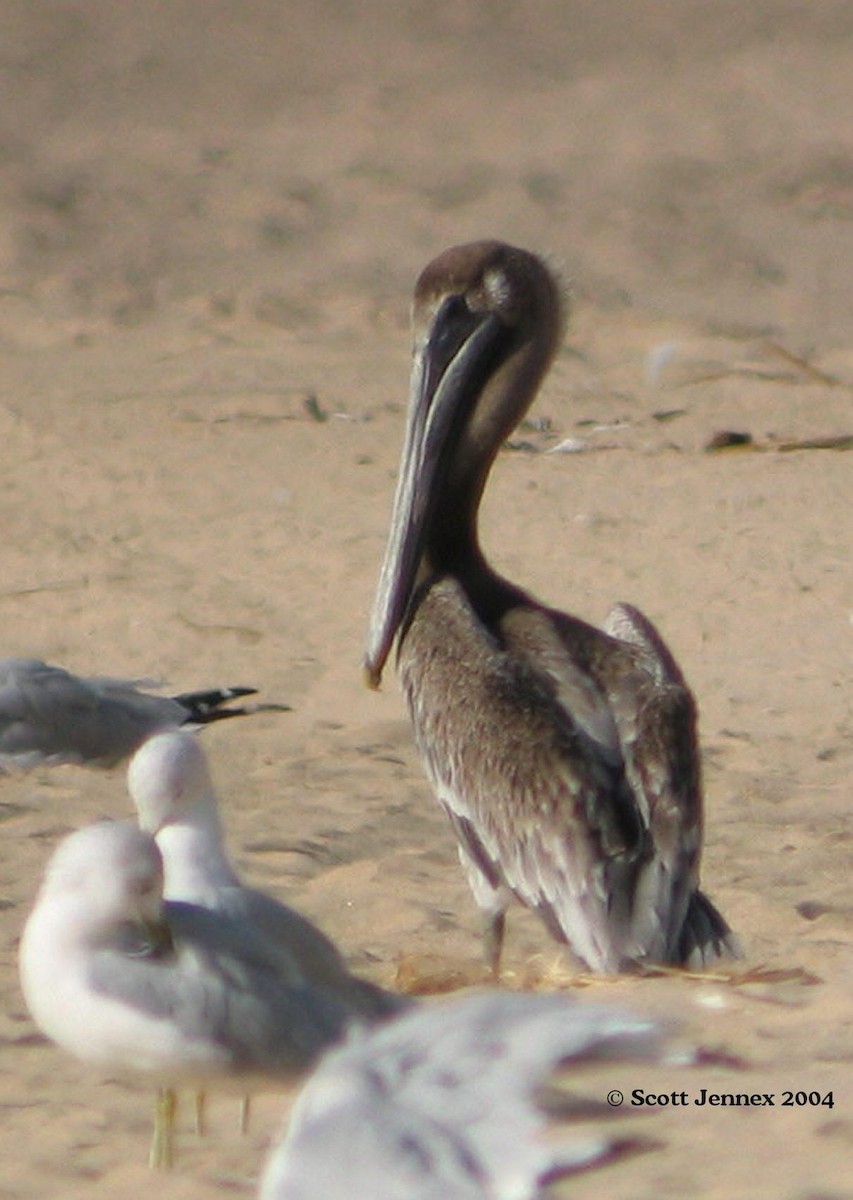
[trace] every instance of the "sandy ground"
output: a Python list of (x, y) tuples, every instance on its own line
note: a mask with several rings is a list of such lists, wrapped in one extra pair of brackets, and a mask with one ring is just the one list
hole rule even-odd
[[(853, 1074), (850, 768), (850, 455), (812, 442), (853, 433), (852, 17), (849, 4), (678, 0), (627, 7), (612, 0), (365, 3), (55, 3), (6, 0), (0, 11), (0, 434), (2, 449), (0, 600), (3, 654), (33, 654), (80, 671), (160, 677), (175, 688), (248, 682), (295, 711), (213, 728), (204, 737), (223, 794), (231, 847), (247, 877), (303, 908), (342, 944), (356, 967), (387, 983), (400, 971), (450, 980), (478, 965), (477, 920), (444, 820), (420, 772), (393, 672), (378, 696), (363, 690), (358, 662), (393, 489), (407, 384), (409, 291), (420, 266), (449, 243), (498, 235), (549, 254), (562, 269), (575, 309), (566, 343), (517, 448), (499, 459), (484, 507), (484, 540), (499, 568), (551, 602), (598, 621), (617, 597), (640, 604), (665, 631), (700, 699), (707, 796), (706, 886), (742, 936), (747, 955), (739, 979), (612, 981), (577, 991), (677, 1018), (705, 1045), (742, 1058), (743, 1067), (588, 1074), (588, 1089), (774, 1092), (775, 1109), (668, 1109), (639, 1123), (659, 1148), (565, 1189), (574, 1196), (829, 1199), (853, 1195)], [(96, 817), (128, 813), (124, 779), (70, 768), (0, 781), (0, 1198), (147, 1196), (148, 1089), (99, 1080), (34, 1035), (16, 981), (16, 943), (46, 858), (61, 835)], [(177, 1200), (251, 1196), (262, 1152), (286, 1105), (270, 1095), (242, 1138), (231, 1101), (214, 1102), (208, 1138), (182, 1134), (180, 1166), (156, 1187)], [(508, 984), (560, 957), (537, 922), (521, 913), (512, 923)], [(754, 449), (709, 454), (707, 442), (724, 429), (750, 433)], [(834, 1094), (834, 1107), (780, 1107), (785, 1090)], [(544, 454), (566, 437), (580, 440), (584, 453)]]

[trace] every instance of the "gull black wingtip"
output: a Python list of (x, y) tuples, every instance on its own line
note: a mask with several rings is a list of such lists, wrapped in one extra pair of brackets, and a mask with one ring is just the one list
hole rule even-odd
[(186, 710), (185, 725), (206, 725), (225, 719), (259, 714), (265, 712), (288, 712), (293, 710), (290, 705), (274, 702), (267, 702), (227, 707), (232, 700), (259, 694), (257, 688), (231, 687), (227, 688), (185, 693), (172, 698)]

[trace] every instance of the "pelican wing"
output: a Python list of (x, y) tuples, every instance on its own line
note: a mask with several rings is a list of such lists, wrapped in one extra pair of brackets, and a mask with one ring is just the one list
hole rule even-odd
[(627, 778), (648, 822), (655, 853), (638, 884), (634, 919), (637, 939), (651, 957), (664, 961), (682, 961), (679, 944), (691, 899), (697, 889), (703, 829), (703, 801), (695, 699), (677, 662), (653, 623), (634, 607), (620, 603), (609, 614), (605, 628), (618, 642), (617, 648), (602, 657), (601, 679), (608, 691), (624, 757)]
[(437, 794), (464, 835), (469, 854), (485, 878), (499, 879), (527, 904), (538, 909), (587, 962), (596, 969), (615, 970), (626, 955), (632, 955), (630, 928), (634, 881), (647, 849), (647, 831), (625, 777), (617, 729), (603, 694), (567, 656), (546, 609), (517, 608), (505, 615), (500, 624), (502, 643), (485, 633), (458, 582), (446, 578), (430, 588), (401, 648), (400, 667), (420, 748)]

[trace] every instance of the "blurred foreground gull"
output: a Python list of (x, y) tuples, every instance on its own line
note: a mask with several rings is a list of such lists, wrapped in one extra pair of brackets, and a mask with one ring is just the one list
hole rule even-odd
[(110, 1075), (140, 1076), (159, 1088), (150, 1164), (162, 1167), (171, 1164), (174, 1087), (227, 1087), (239, 1093), (271, 1087), (310, 1066), (318, 1055), (341, 1035), (339, 1010), (295, 971), (275, 970), (229, 922), (193, 905), (162, 903), (162, 858), (153, 838), (132, 824), (107, 822), (88, 827), (66, 837), (53, 854), (20, 944), (21, 986), (31, 1014), (42, 1031), (72, 1055)]
[[(298, 1098), (284, 1140), (272, 1151), (261, 1183), (260, 1200), (442, 1200), (533, 1200), (544, 1183), (600, 1164), (637, 1144), (616, 1139), (602, 1125), (576, 1131), (574, 1138), (545, 1138), (546, 1118), (536, 1102), (540, 1089), (560, 1066), (597, 1060), (655, 1059), (661, 1055), (660, 1030), (651, 1022), (612, 1010), (578, 1004), (564, 996), (485, 991), (424, 1006), (372, 1032), (354, 1034), (346, 1045), (327, 1054)], [(619, 1112), (602, 1104), (602, 1121)]]
[[(242, 885), (225, 851), (218, 801), (203, 747), (193, 735), (178, 731), (155, 735), (135, 753), (128, 768), (128, 784), (141, 827), (155, 837), (163, 857), (165, 876), (164, 895), (168, 901), (183, 901), (212, 910), (234, 923), (254, 953), (276, 970), (298, 975), (322, 994), (341, 1031), (353, 1020), (382, 1018), (410, 1006), (412, 1002), (351, 974), (334, 943), (313, 923), (293, 909), (265, 893)], [(244, 1105), (242, 1123), (245, 1128), (247, 1110)]]
[(265, 711), (287, 711), (287, 706), (270, 703), (227, 708), (228, 701), (256, 694), (255, 688), (238, 687), (197, 691), (173, 696), (160, 696), (139, 690), (141, 681), (95, 677), (83, 678), (39, 660), (23, 658), (0, 659), (0, 770), (28, 770), (38, 766), (70, 763), (109, 768), (132, 754), (146, 738), (159, 731), (184, 726), (200, 726), (220, 720)]

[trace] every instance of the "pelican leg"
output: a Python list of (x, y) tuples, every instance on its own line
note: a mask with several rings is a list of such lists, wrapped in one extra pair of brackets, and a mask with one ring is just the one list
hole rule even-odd
[(501, 910), (484, 913), (483, 932), (482, 936), (484, 956), (491, 975), (495, 981), (500, 979), (500, 962), (503, 946), (506, 924), (506, 909)]
[(160, 1088), (156, 1092), (153, 1135), (149, 1157), (149, 1167), (153, 1169), (169, 1169), (173, 1166), (174, 1152), (174, 1126), (177, 1107), (177, 1094), (172, 1088)]
[(502, 880), (499, 871), (487, 852), (470, 821), (456, 812), (452, 803), (442, 801), (458, 839), (458, 855), (477, 905), (483, 916), (483, 947), (486, 964), (493, 978), (498, 981), (500, 972), (500, 963), (506, 924), (506, 911), (512, 899), (512, 893)]
[(483, 918), (482, 944), (486, 964), (494, 980), (498, 981), (500, 974), (500, 963), (506, 927), (506, 911), (512, 895), (503, 885), (494, 883), (465, 852), (462, 846), (459, 846), (459, 856), (468, 876), (468, 881)]

